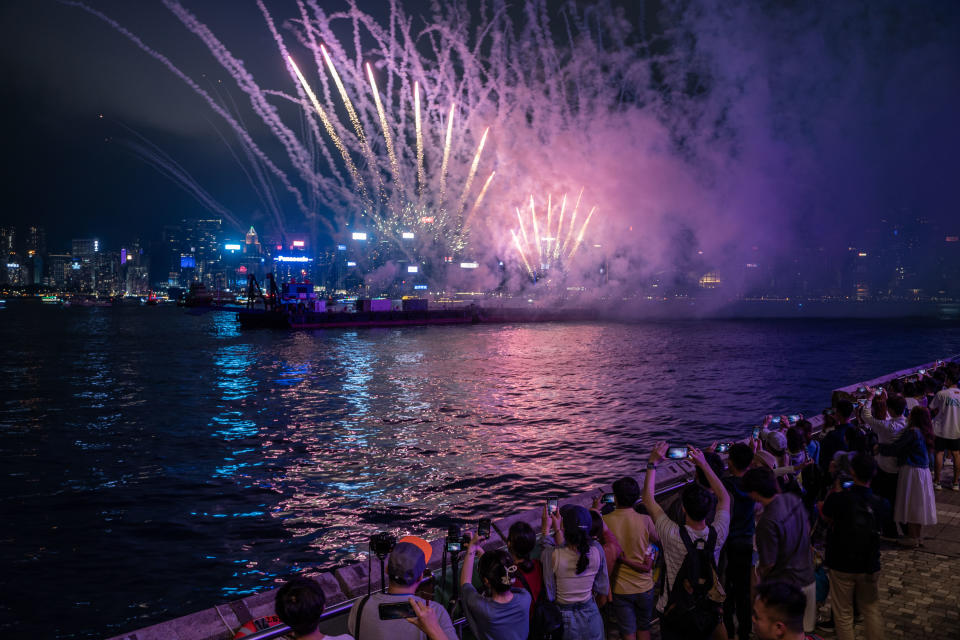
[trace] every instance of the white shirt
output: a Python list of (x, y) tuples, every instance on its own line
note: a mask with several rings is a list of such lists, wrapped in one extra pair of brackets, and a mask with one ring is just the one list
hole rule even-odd
[[(667, 604), (667, 600), (675, 578), (686, 556), (686, 549), (680, 537), (679, 526), (664, 513), (655, 522), (658, 534), (660, 538), (666, 564), (667, 575), (665, 587), (657, 604), (658, 610), (663, 611)], [(729, 511), (718, 509), (714, 521), (709, 527), (699, 531), (686, 527), (691, 540), (694, 544), (698, 540), (708, 538), (710, 528), (715, 529), (717, 533), (715, 552), (715, 560), (719, 562), (720, 553), (728, 535), (730, 520), (730, 515)]]
[(939, 412), (933, 420), (933, 428), (935, 436), (946, 439), (955, 439), (960, 438), (960, 389), (955, 386), (937, 392), (930, 405), (931, 411), (939, 408)]
[[(863, 408), (862, 417), (865, 424), (877, 434), (879, 444), (888, 444), (896, 440), (906, 426), (906, 419), (902, 416), (892, 417), (882, 420), (873, 417), (871, 405), (867, 403)], [(895, 456), (877, 455), (877, 466), (886, 473), (898, 473), (899, 469)]]

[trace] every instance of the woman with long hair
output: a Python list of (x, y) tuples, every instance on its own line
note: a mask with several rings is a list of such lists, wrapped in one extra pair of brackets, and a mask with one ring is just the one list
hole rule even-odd
[(895, 522), (906, 523), (906, 535), (900, 541), (902, 545), (910, 547), (921, 546), (922, 526), (937, 524), (936, 504), (932, 478), (930, 470), (930, 450), (933, 445), (934, 437), (930, 413), (927, 408), (918, 406), (911, 409), (907, 422), (907, 427), (893, 443), (880, 446), (881, 454), (896, 456), (900, 466), (894, 509)]
[(544, 537), (541, 559), (543, 566), (546, 595), (550, 600), (555, 600), (560, 610), (564, 625), (563, 640), (604, 640), (604, 631), (602, 619), (594, 594), (600, 596), (601, 604), (605, 604), (610, 591), (606, 560), (603, 548), (597, 541), (590, 538), (592, 520), (589, 510), (581, 506), (565, 505), (556, 513), (549, 515), (544, 511), (544, 528), (550, 520), (555, 535)]
[(517, 567), (517, 571), (514, 577), (513, 587), (528, 589), (532, 597), (531, 610), (532, 615), (533, 606), (539, 599), (543, 586), (543, 575), (542, 566), (539, 558), (533, 558), (532, 554), (537, 544), (537, 535), (532, 526), (522, 521), (516, 521), (509, 527), (507, 538), (507, 549)]

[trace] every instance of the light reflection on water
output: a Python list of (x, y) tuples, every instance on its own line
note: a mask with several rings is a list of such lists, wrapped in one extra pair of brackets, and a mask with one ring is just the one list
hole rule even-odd
[[(451, 521), (470, 522), (483, 515), (500, 516), (541, 501), (546, 494), (579, 492), (638, 469), (651, 441), (659, 438), (700, 443), (744, 434), (748, 422), (768, 411), (816, 411), (836, 386), (960, 350), (960, 333), (954, 328), (913, 323), (713, 323), (490, 326), (324, 331), (311, 333), (239, 332), (231, 314), (187, 315), (173, 308), (57, 309), (7, 308), (0, 333), (5, 352), (0, 363), (0, 453), (5, 459), (3, 561), (17, 592), (0, 594), (10, 611), (0, 628), (77, 637), (113, 635), (269, 587), (288, 572), (331, 566), (362, 556), (366, 535), (381, 528), (434, 535)], [(62, 601), (92, 603), (59, 613), (53, 633), (41, 607), (23, 594), (43, 588), (54, 578)]]

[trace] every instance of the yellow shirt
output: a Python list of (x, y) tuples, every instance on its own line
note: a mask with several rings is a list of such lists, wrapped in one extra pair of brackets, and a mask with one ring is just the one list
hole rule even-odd
[[(637, 513), (633, 508), (618, 508), (603, 517), (604, 522), (617, 539), (623, 551), (624, 557), (635, 563), (643, 563), (646, 559), (647, 550), (650, 544), (649, 530), (654, 530), (653, 520), (648, 516)], [(654, 588), (651, 572), (640, 573), (621, 562), (616, 577), (616, 581), (613, 587), (613, 594), (629, 594), (644, 593)]]

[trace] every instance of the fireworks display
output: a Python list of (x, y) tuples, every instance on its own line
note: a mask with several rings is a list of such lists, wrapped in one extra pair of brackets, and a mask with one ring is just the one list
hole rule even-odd
[[(290, 78), (270, 77), (268, 90), (214, 33), (177, 0), (164, 0), (163, 4), (197, 38), (234, 81), (274, 141), (259, 140), (243, 123), (237, 103), (206, 91), (175, 64), (101, 11), (73, 2), (102, 19), (181, 78), (230, 125), (249, 168), (245, 170), (260, 200), (270, 211), (280, 233), (307, 225), (314, 236), (341, 237), (350, 230), (368, 232), (375, 240), (377, 260), (420, 262), (461, 260), (514, 264), (534, 279), (545, 270), (565, 268), (578, 253), (596, 208), (578, 216), (583, 190), (570, 209), (567, 194), (537, 202), (532, 193), (563, 192), (579, 171), (568, 163), (556, 165), (541, 150), (553, 140), (569, 140), (572, 131), (587, 130), (597, 109), (616, 110), (617, 106), (603, 101), (620, 91), (596, 73), (602, 52), (590, 44), (588, 29), (576, 14), (566, 12), (568, 47), (587, 46), (593, 57), (564, 56), (539, 2), (530, 2), (522, 28), (517, 28), (502, 2), (476, 11), (463, 23), (460, 4), (438, 12), (420, 28), (393, 2), (385, 25), (350, 3), (344, 11), (328, 12), (313, 1), (297, 2), (298, 15), (283, 21), (281, 29), (262, 1), (257, 4)], [(546, 157), (536, 172), (525, 169), (527, 154)], [(277, 194), (278, 182), (300, 214), (296, 216)], [(510, 62), (521, 57), (529, 58), (520, 67)], [(528, 195), (517, 208), (521, 190)]]

